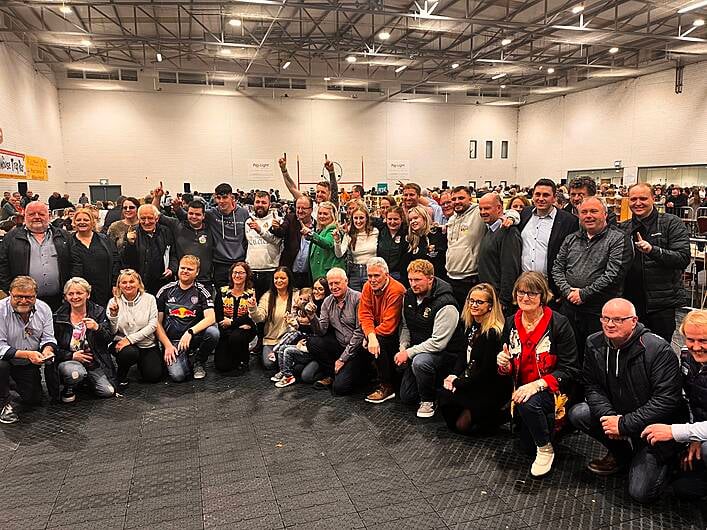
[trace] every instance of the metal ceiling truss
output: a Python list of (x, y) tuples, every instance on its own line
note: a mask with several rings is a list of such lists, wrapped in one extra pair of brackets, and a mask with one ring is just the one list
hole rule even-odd
[[(681, 15), (676, 11), (690, 1), (584, 0), (442, 0), (435, 2), (392, 0), (239, 0), (227, 1), (205, 0), (105, 0), (91, 1), (12, 0), (1, 2), (0, 40), (22, 42), (31, 46), (36, 61), (56, 71), (81, 65), (195, 72), (230, 72), (238, 76), (238, 88), (247, 75), (350, 79), (418, 85), (433, 82), (474, 86), (505, 85), (512, 89), (565, 85), (587, 77), (587, 72), (597, 68), (631, 70), (670, 64), (672, 57), (681, 56), (683, 63), (707, 58), (707, 26), (692, 26), (694, 20), (705, 17), (705, 8)], [(433, 13), (422, 17), (417, 10), (424, 7)], [(378, 34), (387, 31), (391, 38), (382, 41)], [(345, 61), (352, 54), (357, 62)], [(228, 24), (233, 17), (241, 23)], [(490, 78), (505, 73), (495, 81)]]

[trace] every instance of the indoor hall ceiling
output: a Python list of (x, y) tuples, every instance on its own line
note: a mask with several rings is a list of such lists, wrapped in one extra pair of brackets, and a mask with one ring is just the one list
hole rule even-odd
[[(480, 1), (465, 0), (415, 1), (253, 0), (231, 1), (114, 0), (74, 1), (0, 0), (0, 40), (28, 44), (38, 65), (59, 72), (72, 69), (136, 68), (157, 78), (159, 72), (206, 72), (216, 76), (233, 76), (237, 88), (246, 88), (245, 76), (286, 77), (331, 82), (372, 82), (395, 91), (437, 86), (443, 91), (503, 90), (508, 96), (562, 92), (587, 83), (598, 84), (707, 58), (707, 26), (699, 24), (707, 17), (707, 3), (696, 0), (664, 1), (613, 0), (609, 1), (510, 0)], [(699, 3), (703, 5), (683, 13), (678, 12)]]

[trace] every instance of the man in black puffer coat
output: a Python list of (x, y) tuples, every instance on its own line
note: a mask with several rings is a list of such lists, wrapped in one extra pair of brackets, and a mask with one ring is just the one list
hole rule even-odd
[(670, 343), (675, 329), (675, 309), (685, 304), (686, 295), (681, 277), (690, 260), (690, 250), (689, 233), (683, 221), (674, 215), (667, 213), (659, 213), (655, 208), (651, 186), (645, 183), (639, 183), (629, 187), (629, 205), (633, 215), (632, 219), (620, 223), (619, 227), (631, 237), (636, 250), (633, 260), (627, 275), (623, 296), (634, 304), (640, 321), (652, 331)]
[(587, 339), (583, 371), (586, 401), (572, 407), (569, 416), (571, 423), (606, 446), (609, 452), (604, 458), (590, 462), (588, 469), (599, 476), (613, 474), (623, 467), (629, 467), (629, 493), (633, 499), (643, 503), (654, 501), (660, 494), (667, 483), (670, 464), (681, 448), (675, 441), (649, 445), (640, 435), (647, 426), (654, 423), (679, 423), (687, 419), (687, 410), (682, 394), (679, 360), (669, 344), (638, 322), (634, 306), (628, 300), (617, 298), (605, 303), (601, 317), (603, 332), (595, 333)]

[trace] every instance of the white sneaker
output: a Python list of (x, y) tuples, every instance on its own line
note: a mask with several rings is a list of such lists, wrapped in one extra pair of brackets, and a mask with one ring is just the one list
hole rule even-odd
[(279, 388), (283, 388), (290, 385), (295, 384), (296, 380), (294, 376), (290, 375), (291, 376), (283, 376), (282, 379), (275, 383), (275, 387)]
[(548, 443), (546, 446), (537, 448), (536, 458), (531, 467), (531, 476), (540, 477), (546, 475), (551, 470), (554, 459), (554, 451), (552, 444)]
[(277, 382), (279, 381), (283, 378), (283, 374), (284, 375), (282, 371), (279, 371), (269, 379), (273, 382)]
[(421, 402), (417, 411), (417, 417), (422, 418), (430, 418), (434, 416), (435, 412), (435, 406), (434, 402), (425, 402)]

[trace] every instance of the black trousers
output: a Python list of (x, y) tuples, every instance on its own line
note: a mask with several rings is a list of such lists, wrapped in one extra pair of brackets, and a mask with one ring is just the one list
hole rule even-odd
[(675, 308), (668, 308), (662, 310), (650, 313), (643, 313), (639, 311), (639, 321), (642, 323), (655, 334), (659, 336), (665, 340), (670, 344), (676, 328), (676, 321)]
[(273, 284), (274, 271), (253, 271), (253, 280), (255, 292), (258, 299), (266, 292), (268, 291)]
[(155, 383), (161, 381), (163, 370), (163, 355), (158, 345), (148, 348), (141, 348), (135, 345), (130, 345), (123, 348), (120, 352), (116, 352), (114, 344), (112, 344), (109, 349), (110, 353), (115, 357), (118, 365), (117, 374), (119, 380), (124, 380), (132, 366), (137, 364), (143, 382), (148, 383)]
[(310, 336), (307, 340), (308, 351), (319, 365), (321, 377), (333, 377), (332, 393), (336, 395), (343, 395), (350, 394), (361, 381), (365, 368), (364, 353), (360, 351), (347, 361), (338, 373), (334, 373), (335, 362), (344, 350), (335, 337), (333, 330), (329, 330), (325, 336)]
[(254, 328), (247, 329), (235, 328), (227, 332), (222, 330), (219, 342), (215, 351), (214, 358), (215, 368), (221, 372), (228, 372), (233, 370), (240, 365), (247, 364), (250, 357), (249, 344), (257, 332)]
[(578, 353), (578, 366), (582, 368), (583, 364), (584, 353), (588, 336), (602, 330), (601, 324), (599, 320), (600, 315), (582, 311), (580, 306), (576, 306), (566, 300), (563, 300), (560, 307), (560, 313), (564, 314), (569, 320), (575, 335)]
[(470, 277), (458, 280), (449, 278), (449, 282), (452, 288), (454, 297), (457, 302), (459, 311), (463, 308), (466, 301), (466, 298), (471, 288), (478, 284), (478, 274)]
[(309, 272), (299, 273), (301, 272), (293, 272), (293, 281), (295, 289), (300, 289), (310, 287), (313, 285), (313, 281)]
[[(388, 336), (380, 335), (376, 335), (380, 345), (380, 352), (377, 358), (374, 358), (374, 362), (379, 385), (390, 385), (395, 386), (395, 382), (397, 374), (394, 362), (394, 356), (399, 350), (399, 337), (397, 333), (393, 335)], [(368, 355), (372, 356), (370, 353)]]
[(213, 262), (213, 281), (215, 288), (216, 292), (222, 287), (229, 285), (229, 272), (231, 265), (230, 263), (223, 263)]
[(3, 407), (10, 402), (10, 378), (14, 381), (16, 390), (20, 396), (22, 402), (33, 405), (41, 402), (42, 397), (41, 376), (39, 366), (31, 364), (17, 364), (12, 361), (0, 360), (0, 407)]

